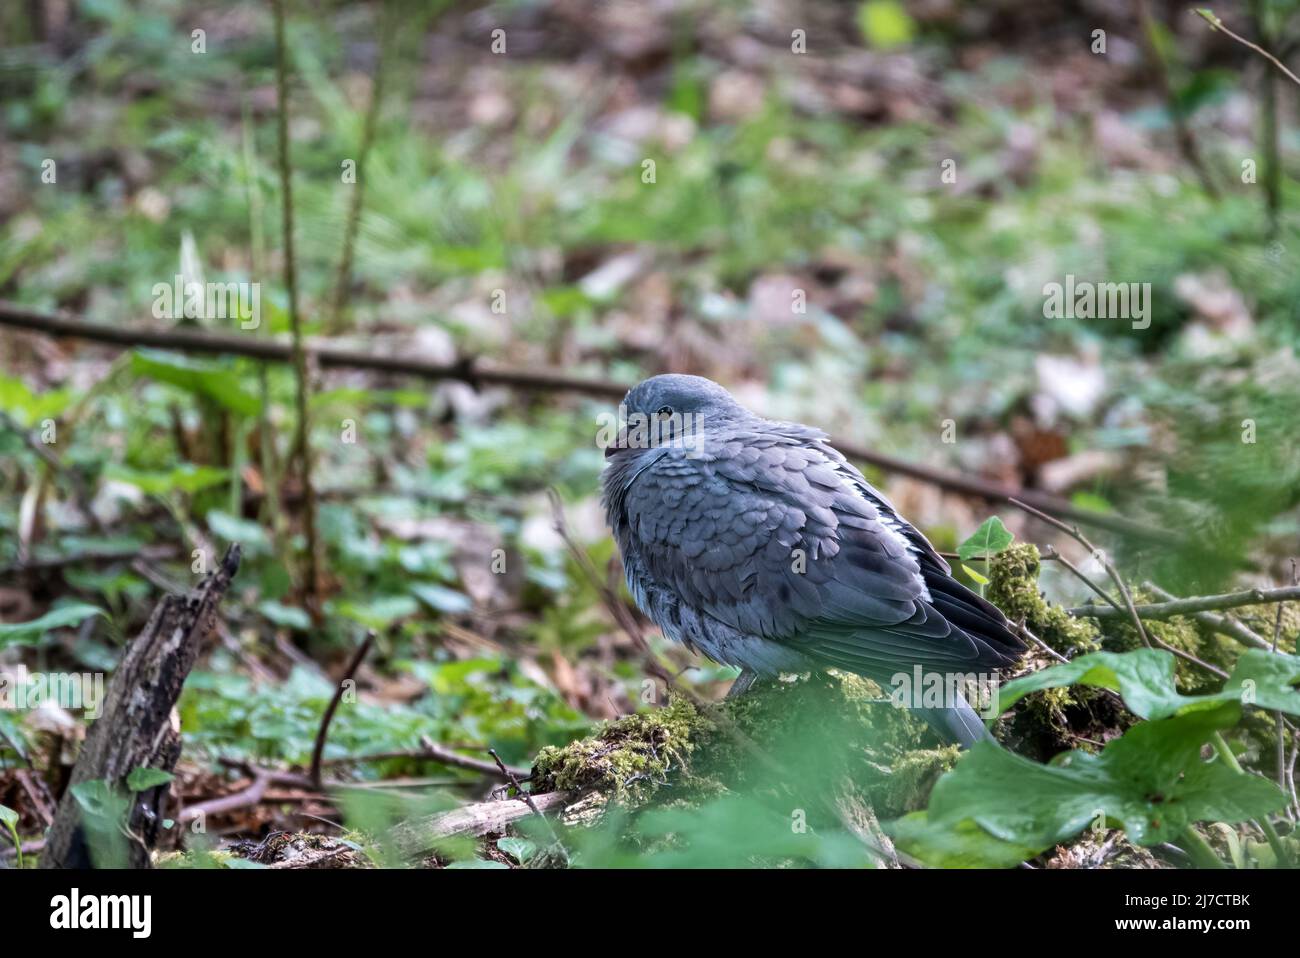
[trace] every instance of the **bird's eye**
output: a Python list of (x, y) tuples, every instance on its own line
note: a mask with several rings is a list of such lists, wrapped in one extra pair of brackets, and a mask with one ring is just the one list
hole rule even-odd
[(659, 408), (656, 412), (656, 416), (662, 419), (670, 418), (673, 414), (673, 409), (669, 406), (666, 405)]

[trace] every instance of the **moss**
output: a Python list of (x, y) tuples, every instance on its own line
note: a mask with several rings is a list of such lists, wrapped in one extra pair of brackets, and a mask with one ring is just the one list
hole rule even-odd
[[(1188, 653), (1230, 672), (1241, 649), (1234, 640), (1219, 635), (1188, 617), (1175, 617), (1167, 620), (1143, 620), (1143, 626), (1157, 648), (1161, 642), (1171, 648)], [(1222, 680), (1181, 656), (1176, 665), (1179, 689), (1187, 694), (1211, 691), (1220, 687)], [(1127, 619), (1110, 619), (1105, 622), (1103, 645), (1107, 650), (1121, 652), (1144, 647), (1136, 630)], [(1135, 604), (1160, 602), (1162, 598), (1139, 589), (1132, 592)]]
[(954, 744), (939, 748), (911, 750), (901, 753), (878, 784), (869, 790), (876, 813), (882, 818), (892, 818), (927, 807), (930, 793), (940, 776), (954, 766), (962, 751)]
[(1014, 544), (991, 560), (987, 598), (1013, 622), (1021, 622), (1053, 649), (1071, 656), (1099, 650), (1101, 635), (1095, 624), (1089, 620), (1072, 617), (1063, 608), (1047, 603), (1037, 586), (1041, 563), (1039, 553), (1033, 543)]
[(606, 724), (594, 735), (563, 747), (547, 746), (535, 758), (532, 779), (534, 792), (579, 789), (596, 789), (619, 801), (634, 805), (643, 803), (667, 782), (670, 770), (680, 776), (690, 776), (690, 757), (695, 748), (695, 738), (710, 731), (714, 724), (685, 699), (674, 697), (665, 708), (628, 716)]

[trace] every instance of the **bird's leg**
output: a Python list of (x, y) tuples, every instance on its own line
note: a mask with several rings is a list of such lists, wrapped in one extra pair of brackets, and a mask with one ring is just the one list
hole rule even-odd
[(743, 669), (734, 681), (725, 698), (730, 699), (738, 697), (746, 693), (753, 685), (759, 676), (757, 672), (747, 669)]

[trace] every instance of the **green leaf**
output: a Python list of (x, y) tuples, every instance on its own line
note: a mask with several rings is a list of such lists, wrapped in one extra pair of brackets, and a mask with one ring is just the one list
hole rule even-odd
[(1175, 684), (1175, 658), (1168, 650), (1140, 649), (1124, 653), (1098, 652), (1081, 656), (1068, 663), (1052, 666), (1008, 683), (999, 690), (999, 712), (1004, 712), (1030, 692), (1079, 684), (1110, 689), (1120, 694), (1128, 708), (1142, 718), (1157, 719), (1235, 703), (1300, 714), (1300, 657), (1251, 648), (1241, 655), (1234, 670), (1221, 691), (1202, 695), (1188, 696), (1178, 693)]
[(261, 401), (257, 395), (244, 389), (236, 373), (230, 366), (204, 362), (149, 349), (138, 349), (132, 355), (131, 368), (134, 373), (176, 386), (192, 393), (208, 397), (241, 416), (252, 417), (260, 413)]
[(506, 869), (510, 867), (502, 862), (484, 859), (473, 859), (469, 860), (457, 861), (445, 866), (449, 869)]
[(39, 618), (25, 622), (13, 623), (0, 623), (0, 648), (16, 644), (32, 644), (39, 641), (45, 634), (53, 629), (78, 625), (89, 617), (96, 615), (107, 615), (104, 611), (93, 605), (82, 603), (72, 603), (51, 610)]
[(988, 742), (980, 742), (935, 785), (928, 812), (931, 823), (953, 825), (970, 818), (996, 839), (1041, 849), (1068, 839), (1099, 818), (1121, 822), (1132, 842), (1147, 845), (1172, 840), (1194, 821), (1237, 822), (1265, 815), (1285, 806), (1287, 796), (1274, 784), (1258, 776), (1239, 774), (1220, 763), (1200, 760), (1201, 747), (1216, 730), (1236, 724), (1240, 713), (1234, 704), (1141, 723), (1107, 745), (1099, 756), (1074, 750), (1042, 766)]
[(1004, 841), (991, 835), (969, 818), (954, 823), (936, 824), (929, 820), (928, 812), (920, 811), (881, 825), (901, 851), (932, 867), (959, 868), (1013, 867), (1039, 854), (1041, 848)]
[(965, 541), (958, 547), (958, 556), (964, 562), (979, 558), (987, 559), (1005, 550), (1012, 542), (1014, 537), (1005, 527), (998, 516), (991, 516)]
[(963, 563), (962, 570), (974, 581), (980, 586), (984, 586), (989, 583), (989, 579), (971, 567)]
[(214, 535), (228, 542), (240, 542), (245, 554), (251, 556), (269, 550), (270, 542), (265, 530), (255, 521), (236, 516), (214, 509), (207, 512), (206, 519), (209, 528)]
[(19, 821), (19, 816), (16, 811), (4, 805), (0, 805), (0, 823), (10, 829), (16, 829)]
[(457, 590), (431, 583), (412, 583), (409, 590), (418, 598), (437, 611), (452, 615), (466, 613), (473, 610), (473, 601), (465, 594)]
[(381, 630), (386, 628), (398, 620), (412, 616), (419, 611), (419, 604), (411, 596), (398, 595), (378, 597), (369, 602), (340, 602), (335, 611), (340, 615), (353, 620), (366, 627)]
[(868, 0), (859, 7), (858, 19), (860, 28), (864, 37), (871, 46), (878, 48), (885, 49), (909, 43), (913, 39), (915, 32), (915, 24), (902, 5), (894, 0)]
[(95, 779), (73, 785), (70, 790), (74, 798), (85, 812), (93, 816), (108, 818), (116, 818), (119, 812), (125, 810), (123, 799), (104, 779)]
[(167, 472), (146, 472), (134, 470), (128, 467), (113, 465), (104, 470), (104, 477), (134, 485), (149, 494), (162, 495), (175, 491), (191, 494), (225, 482), (230, 474), (227, 470), (186, 463)]
[(308, 631), (311, 627), (311, 620), (307, 613), (302, 609), (285, 605), (279, 602), (267, 599), (258, 605), (258, 611), (267, 619), (275, 625), (300, 631)]
[(525, 864), (537, 852), (537, 844), (527, 839), (512, 837), (504, 837), (497, 840), (497, 848), (514, 858), (521, 865)]
[(132, 792), (141, 792), (160, 785), (168, 783), (175, 777), (170, 773), (160, 769), (140, 767), (132, 770), (128, 775), (126, 780), (127, 788)]

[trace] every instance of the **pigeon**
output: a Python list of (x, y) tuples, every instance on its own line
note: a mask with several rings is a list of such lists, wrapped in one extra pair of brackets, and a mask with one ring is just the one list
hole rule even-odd
[[(646, 379), (629, 391), (620, 408), (619, 431), (606, 445), (601, 500), (620, 552), (630, 593), (641, 610), (670, 638), (715, 661), (741, 669), (729, 695), (744, 693), (757, 678), (834, 668), (870, 678), (886, 690), (914, 677), (990, 676), (1017, 663), (1026, 647), (998, 608), (954, 579), (948, 565), (928, 540), (828, 442), (827, 434), (810, 426), (766, 420), (743, 407), (720, 385), (698, 376), (667, 374)], [(919, 691), (899, 703), (915, 710), (943, 737), (965, 747), (993, 737), (962, 693), (921, 701)]]

